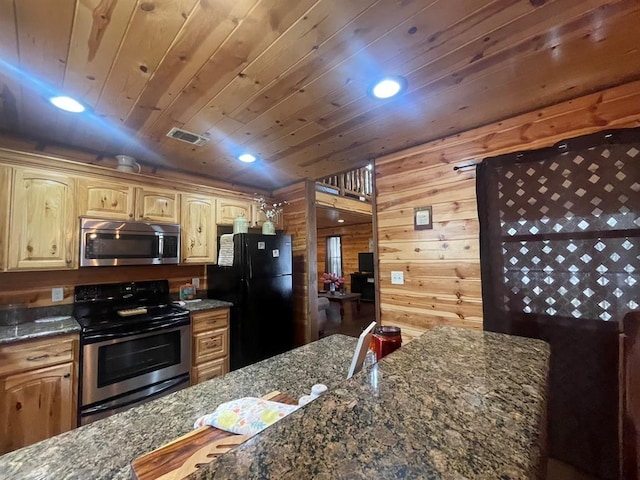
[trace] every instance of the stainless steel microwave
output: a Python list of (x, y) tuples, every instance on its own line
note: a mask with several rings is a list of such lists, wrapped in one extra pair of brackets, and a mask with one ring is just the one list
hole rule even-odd
[(155, 224), (81, 218), (80, 257), (80, 266), (103, 266), (159, 264), (178, 264), (180, 248), (180, 226), (171, 224)]

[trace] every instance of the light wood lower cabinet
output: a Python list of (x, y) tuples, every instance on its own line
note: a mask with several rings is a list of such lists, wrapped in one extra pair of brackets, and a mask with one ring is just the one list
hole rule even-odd
[(193, 367), (191, 384), (194, 385), (211, 379), (223, 375), (228, 372), (228, 368), (225, 365), (225, 359), (221, 359), (215, 360)]
[(7, 345), (0, 348), (0, 454), (26, 446), (72, 429), (76, 427), (77, 393), (77, 362), (78, 340), (77, 336), (65, 335)]
[(192, 345), (192, 356), (191, 385), (196, 384), (224, 374), (229, 371), (229, 308), (222, 308), (196, 312), (191, 315), (193, 340)]

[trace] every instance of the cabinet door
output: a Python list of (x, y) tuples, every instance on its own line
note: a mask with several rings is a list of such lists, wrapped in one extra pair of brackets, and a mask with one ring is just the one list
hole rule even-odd
[(0, 379), (0, 454), (23, 447), (69, 430), (75, 427), (75, 404), (73, 391), (74, 377), (73, 362), (40, 369)]
[(251, 205), (252, 217), (252, 221), (251, 225), (254, 227), (261, 227), (267, 219), (265, 212), (261, 210), (258, 205)]
[(7, 236), (10, 207), (10, 171), (9, 167), (0, 166), (0, 272), (6, 268), (6, 262)]
[(187, 263), (206, 263), (216, 262), (216, 255), (217, 251), (216, 246), (215, 199), (206, 196), (191, 194), (183, 194), (181, 201), (181, 232), (182, 236), (181, 245), (182, 262)]
[(194, 365), (198, 365), (207, 361), (228, 356), (228, 329), (219, 329), (211, 331), (195, 334), (193, 336), (193, 359)]
[(134, 218), (134, 187), (130, 185), (107, 182), (101, 180), (89, 179), (81, 179), (79, 182), (79, 194), (78, 199), (79, 211), (79, 215), (83, 216), (123, 220), (129, 220)]
[[(252, 220), (253, 218), (252, 227), (261, 227), (267, 219), (265, 212), (261, 210), (258, 205), (251, 205), (252, 213)], [(281, 211), (276, 213), (275, 217), (272, 220), (275, 225), (277, 230), (283, 230), (283, 214)]]
[(75, 196), (75, 182), (68, 176), (28, 169), (15, 169), (12, 184), (12, 205), (10, 217), (8, 256), (8, 269), (56, 269), (73, 268), (77, 265), (76, 236), (78, 229), (74, 204)]
[(229, 321), (229, 316), (230, 312), (229, 308), (222, 308), (216, 309), (192, 313), (192, 331), (194, 334), (206, 331), (215, 330), (228, 327)]
[(240, 200), (218, 199), (218, 204), (217, 221), (218, 225), (232, 225), (235, 218), (239, 216), (244, 216), (251, 226), (252, 217), (251, 214), (251, 202)]
[(158, 190), (143, 188), (136, 188), (136, 220), (152, 221), (168, 223), (179, 223), (179, 194), (171, 191), (158, 189)]
[(226, 357), (201, 364), (192, 368), (191, 373), (191, 385), (195, 385), (202, 382), (209, 380), (216, 377), (221, 376), (228, 372), (228, 357)]

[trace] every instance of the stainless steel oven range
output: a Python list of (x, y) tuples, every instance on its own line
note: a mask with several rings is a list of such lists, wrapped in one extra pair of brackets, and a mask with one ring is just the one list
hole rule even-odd
[(158, 281), (80, 286), (76, 287), (74, 301), (74, 316), (81, 325), (80, 346), (80, 374), (78, 420), (81, 426), (189, 386), (190, 352), (191, 333), (189, 312), (170, 302), (168, 281)]

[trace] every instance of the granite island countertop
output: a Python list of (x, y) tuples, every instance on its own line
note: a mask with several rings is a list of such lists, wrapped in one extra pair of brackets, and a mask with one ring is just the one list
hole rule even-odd
[(67, 433), (0, 457), (0, 478), (41, 479), (129, 479), (130, 461), (189, 431), (196, 417), (212, 411), (219, 403), (247, 395), (258, 396), (277, 389), (295, 398), (307, 393), (314, 383), (326, 383), (330, 392), (272, 426), (195, 474), (194, 479), (230, 478), (317, 479), (403, 478), (491, 478), (528, 479), (540, 477), (544, 449), (540, 442), (545, 423), (548, 347), (544, 342), (516, 337), (452, 328), (435, 328), (382, 360), (378, 365), (345, 380), (356, 339), (335, 335)]

